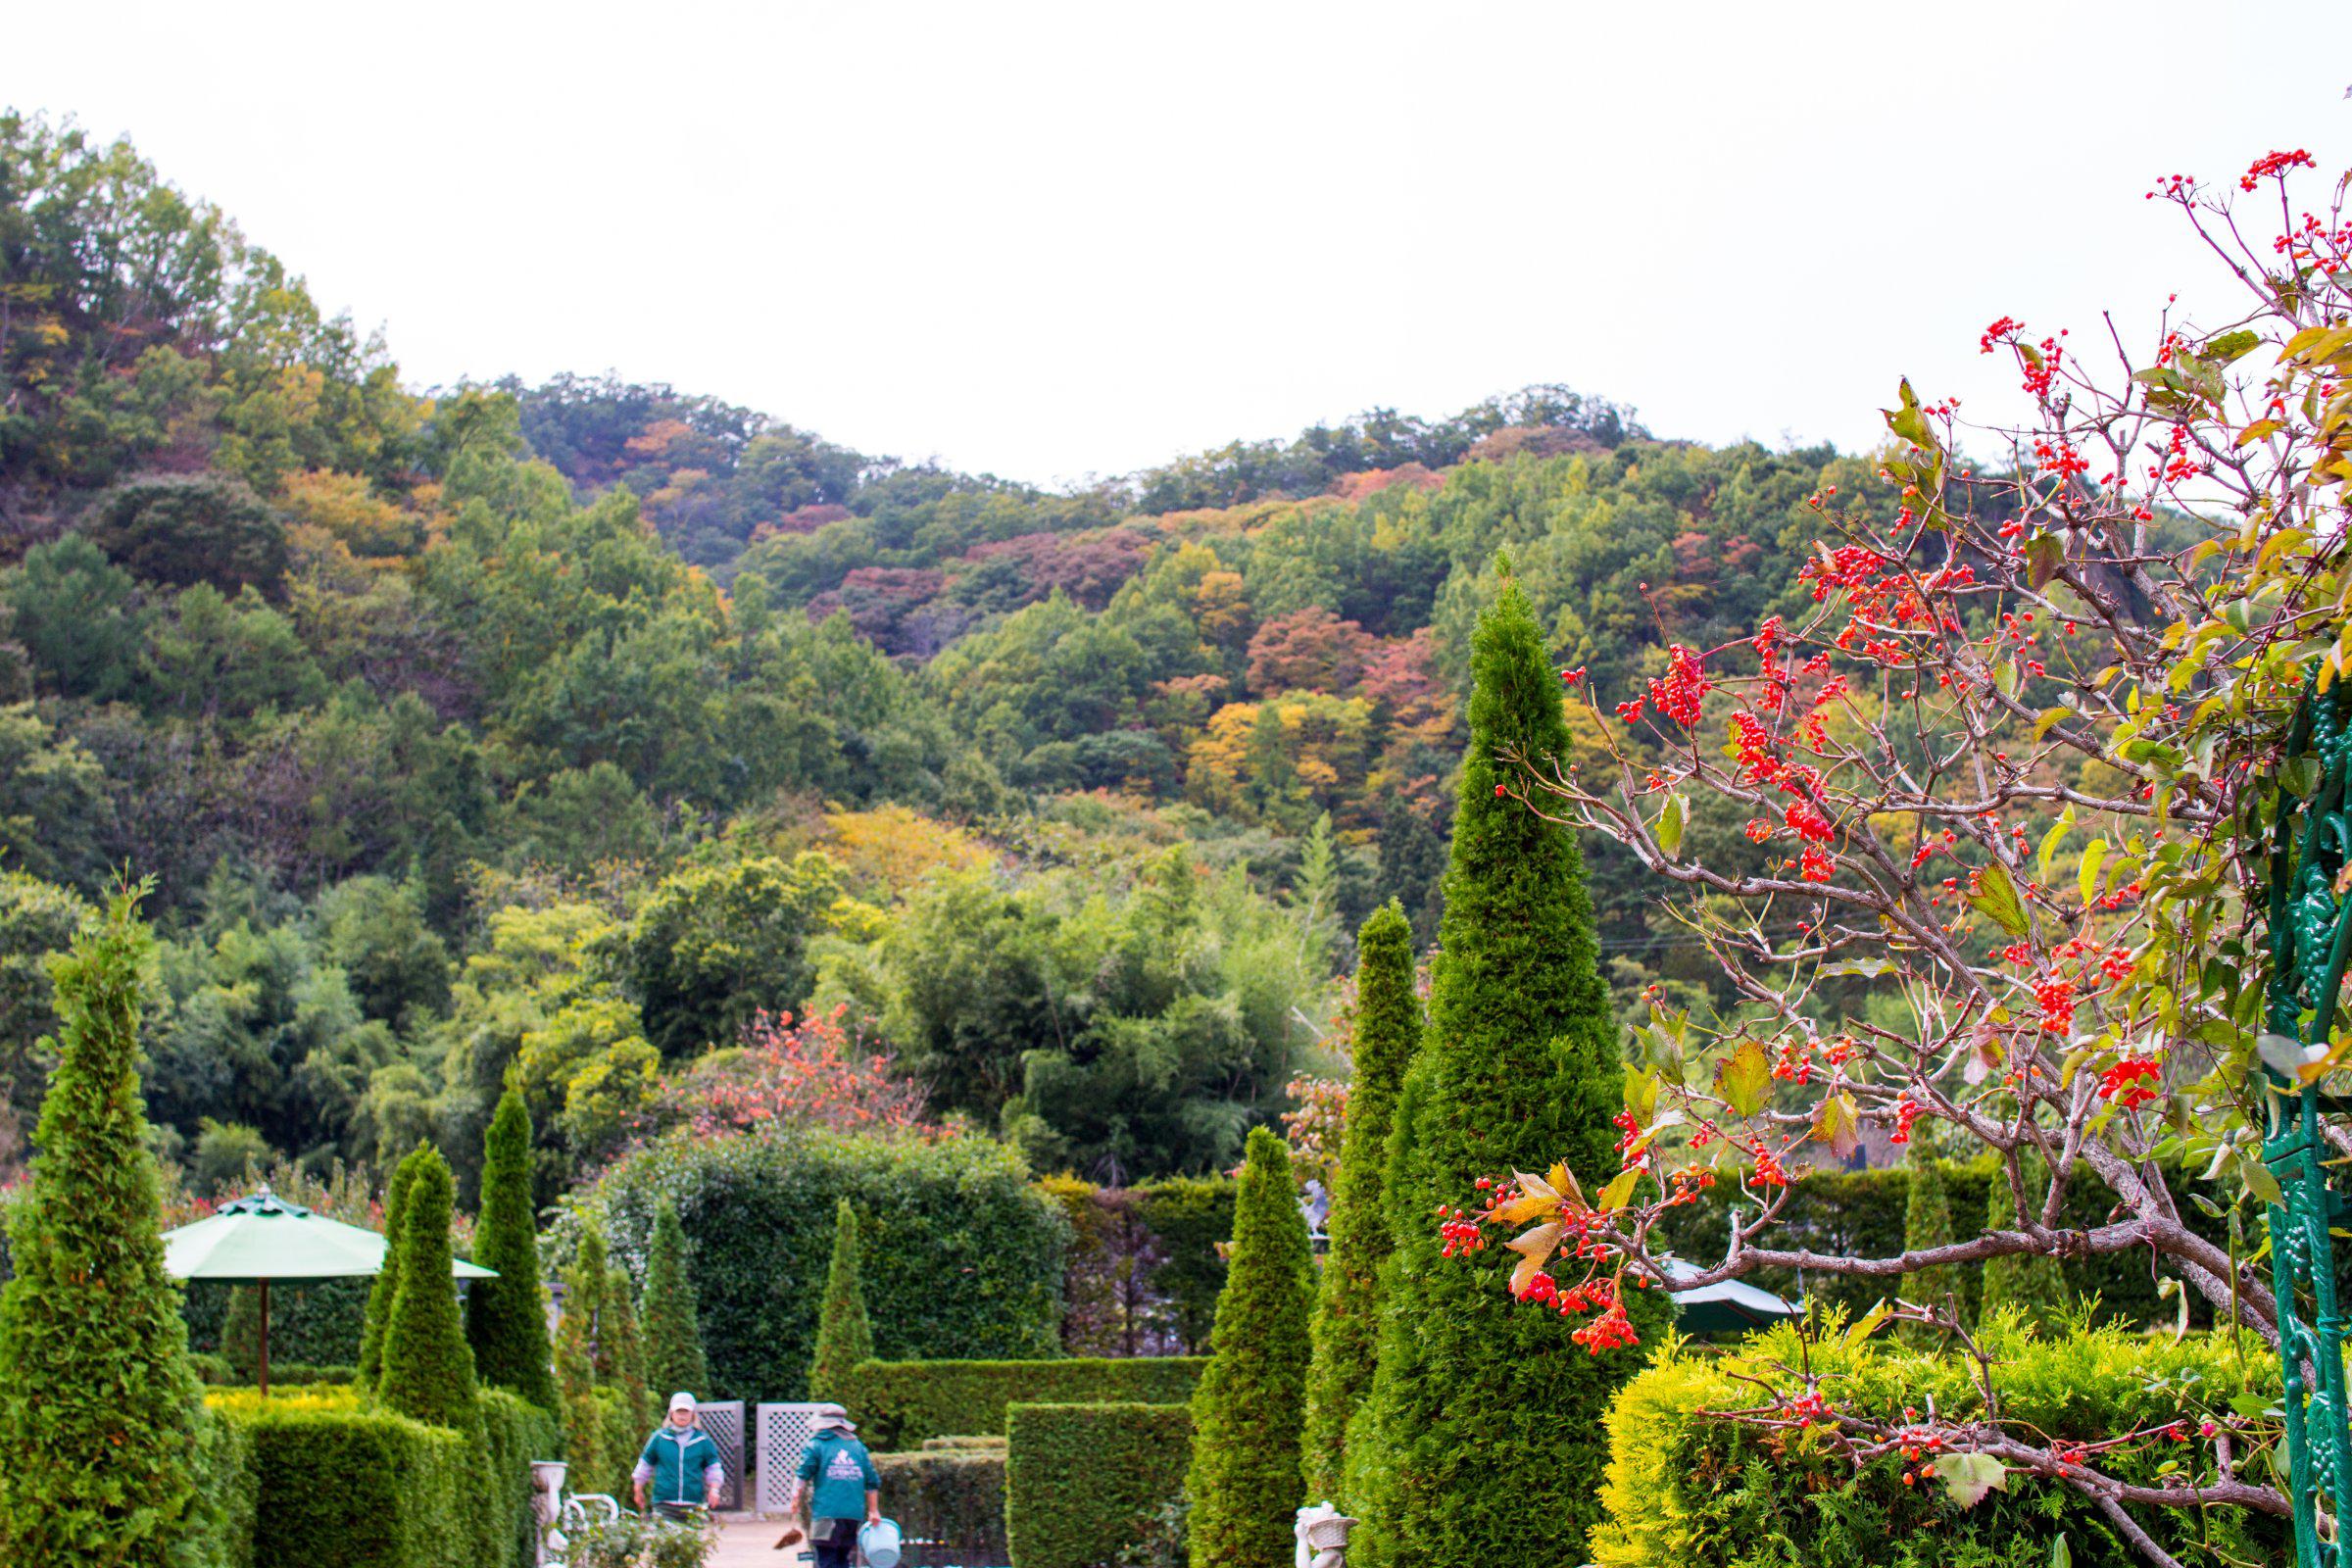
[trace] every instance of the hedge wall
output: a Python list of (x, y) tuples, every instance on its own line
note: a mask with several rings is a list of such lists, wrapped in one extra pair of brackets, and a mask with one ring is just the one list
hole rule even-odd
[(874, 1454), (886, 1512), (899, 1523), (906, 1539), (944, 1542), (946, 1550), (927, 1549), (920, 1561), (1000, 1563), (1005, 1560), (1004, 1499), (1006, 1456), (999, 1450), (964, 1449)]
[[(359, 1350), (369, 1278), (276, 1283), (270, 1291), (270, 1346), (273, 1385), (277, 1380), (277, 1362), (328, 1365), (353, 1363)], [(212, 1281), (189, 1281), (184, 1291), (183, 1315), (188, 1322), (190, 1349), (219, 1354), (233, 1286)]]
[[(271, 1388), (354, 1383), (358, 1369), (352, 1365), (315, 1365), (299, 1362), (279, 1362), (273, 1354), (269, 1370)], [(238, 1372), (225, 1358), (217, 1354), (192, 1353), (190, 1359), (201, 1382), (212, 1387), (251, 1386), (255, 1380)]]
[[(1857, 1474), (1814, 1433), (1766, 1432), (1700, 1415), (1700, 1410), (1753, 1406), (1758, 1391), (1726, 1375), (1712, 1357), (1668, 1355), (1626, 1387), (1607, 1415), (1609, 1462), (1602, 1499), (1608, 1513), (1590, 1544), (1599, 1568), (1803, 1568), (1834, 1563), (1842, 1568), (2045, 1568), (2061, 1532), (2077, 1564), (2128, 1564), (2141, 1560), (2092, 1504), (2072, 1489), (2015, 1475), (1972, 1509), (1959, 1509), (1939, 1485), (1905, 1487), (1900, 1457), (1888, 1454)], [(1993, 1331), (1994, 1378), (2004, 1420), (2019, 1432), (2087, 1440), (2180, 1418), (2195, 1423), (2199, 1398), (2223, 1405), (2235, 1391), (2275, 1389), (2276, 1362), (2249, 1349), (2241, 1365), (2227, 1339), (2194, 1337), (2179, 1345), (2114, 1328), (2045, 1343), (2013, 1331)], [(1832, 1339), (1811, 1348), (1812, 1364), (1838, 1406), (1889, 1420), (1932, 1397), (1946, 1414), (1981, 1409), (1960, 1359), (1905, 1352), (1883, 1337), (1855, 1349)], [(2282, 1521), (2222, 1509), (2148, 1509), (2135, 1516), (2182, 1561), (2291, 1562), (2291, 1539)], [(2151, 1445), (2111, 1464), (2129, 1481), (2156, 1487), (2161, 1463), (2211, 1464), (2205, 1445)], [(1796, 1336), (1785, 1327), (1747, 1342), (1754, 1360), (1798, 1365)]]
[[(642, 1282), (658, 1198), (672, 1197), (692, 1247), (692, 1271), (714, 1397), (776, 1401), (803, 1397), (839, 1199), (851, 1198), (861, 1218), (862, 1284), (879, 1356), (1046, 1356), (1058, 1349), (1062, 1275), (1069, 1226), (1057, 1203), (1033, 1188), (1017, 1152), (989, 1139), (953, 1137), (933, 1144), (816, 1132), (703, 1141), (681, 1133), (632, 1152), (606, 1175), (590, 1201), (604, 1213), (612, 1253)], [(578, 1218), (559, 1225), (557, 1250), (565, 1254)]]
[(1205, 1350), (1227, 1267), (1215, 1250), (1232, 1235), (1236, 1184), (1231, 1177), (1174, 1178), (1131, 1188), (1104, 1188), (1063, 1174), (1039, 1183), (1040, 1189), (1059, 1202), (1074, 1228), (1065, 1276), (1064, 1348), (1074, 1355), (1156, 1355)]
[(852, 1410), (870, 1448), (900, 1451), (923, 1446), (934, 1438), (1005, 1434), (1007, 1408), (1015, 1403), (1102, 1403), (1180, 1404), (1188, 1402), (1207, 1361), (1202, 1357), (1073, 1358), (1039, 1360), (865, 1361), (856, 1369), (845, 1404)]
[[(1802, 1245), (1819, 1251), (1849, 1256), (1890, 1255), (1902, 1251), (1909, 1182), (1907, 1167), (1854, 1172), (1814, 1170), (1791, 1187), (1782, 1225), (1771, 1234), (1770, 1246)], [(2103, 1319), (2139, 1327), (2175, 1322), (2178, 1302), (2161, 1298), (2146, 1250), (2131, 1250), (2060, 1265), (2066, 1288), (2073, 1296), (2099, 1295)], [(1669, 1212), (1658, 1232), (1679, 1255), (1698, 1263), (1721, 1258), (1728, 1236), (1729, 1190), (1719, 1186), (1694, 1204)], [(1993, 1168), (1989, 1158), (1942, 1168), (1957, 1236), (1964, 1239), (1983, 1234)], [(1808, 1274), (1802, 1288), (1816, 1302), (1857, 1315), (1895, 1291), (1887, 1280)], [(2103, 1183), (2085, 1169), (2074, 1181), (2063, 1218), (2068, 1227), (2087, 1228), (2103, 1223), (2116, 1199)], [(2226, 1227), (2183, 1200), (2180, 1217), (2193, 1229), (2226, 1247)], [(1758, 1287), (1792, 1297), (1799, 1289), (1792, 1273), (1761, 1269), (1747, 1278)], [(1960, 1271), (1967, 1309), (1975, 1314), (1983, 1271), (1973, 1268)], [(2176, 1176), (2176, 1192), (2193, 1191), (2191, 1179)], [(2191, 1296), (2200, 1323), (2209, 1319), (2200, 1299)]]
[(474, 1452), (460, 1434), (363, 1405), (355, 1389), (316, 1388), (263, 1399), (252, 1390), (216, 1391), (206, 1396), (211, 1415), (205, 1499), (218, 1539), (214, 1559), (229, 1568), (514, 1568), (531, 1561), (530, 1460), (552, 1455), (557, 1439), (552, 1417), (513, 1396), (494, 1391), (481, 1398), (489, 1453)]
[(1181, 1496), (1191, 1449), (1191, 1416), (1186, 1406), (1132, 1403), (1051, 1404), (1022, 1402), (1008, 1409), (1005, 1489), (1006, 1541), (1012, 1568), (1094, 1568), (1114, 1561), (1166, 1504)]

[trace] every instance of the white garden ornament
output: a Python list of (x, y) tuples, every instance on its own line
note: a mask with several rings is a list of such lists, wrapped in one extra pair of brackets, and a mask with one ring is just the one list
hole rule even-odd
[(1345, 1568), (1345, 1549), (1348, 1534), (1358, 1521), (1340, 1514), (1333, 1504), (1326, 1502), (1297, 1510), (1294, 1534), (1298, 1542), (1295, 1553), (1296, 1568)]

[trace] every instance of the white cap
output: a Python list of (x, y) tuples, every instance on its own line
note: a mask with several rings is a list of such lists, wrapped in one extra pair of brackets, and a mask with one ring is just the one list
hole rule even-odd
[(673, 1413), (682, 1409), (690, 1411), (695, 1410), (697, 1402), (694, 1396), (688, 1392), (681, 1391), (673, 1394), (668, 1400), (668, 1410)]

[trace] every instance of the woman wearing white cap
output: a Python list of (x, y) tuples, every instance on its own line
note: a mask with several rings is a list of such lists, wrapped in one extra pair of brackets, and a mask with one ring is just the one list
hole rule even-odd
[(720, 1454), (714, 1441), (697, 1426), (695, 1396), (679, 1391), (669, 1399), (667, 1420), (648, 1439), (632, 1476), (636, 1507), (646, 1509), (650, 1486), (654, 1510), (670, 1518), (688, 1518), (702, 1508), (715, 1507), (725, 1480)]

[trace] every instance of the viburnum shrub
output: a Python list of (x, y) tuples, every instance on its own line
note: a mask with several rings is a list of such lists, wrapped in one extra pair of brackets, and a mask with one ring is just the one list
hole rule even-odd
[[(2346, 484), (2352, 473), (2352, 241), (2339, 180), (2314, 213), (2293, 190), (2309, 155), (2284, 151), (2220, 187), (2173, 175), (2148, 194), (2177, 208), (2241, 289), (2235, 314), (2203, 321), (2172, 300), (2135, 335), (2109, 318), (2079, 334), (1995, 319), (1979, 346), (2016, 361), (2028, 414), (2012, 427), (1963, 424), (1957, 400), (1922, 402), (1904, 382), (1866, 493), (1809, 496), (1820, 533), (1791, 609), (1719, 648), (1677, 647), (1644, 690), (1597, 693), (1564, 672), (1601, 740), (1583, 760), (1524, 753), (1498, 786), (1536, 813), (1609, 836), (1683, 895), (1671, 911), (1722, 963), (1730, 1004), (1703, 1017), (1654, 1002), (1618, 1119), (1620, 1166), (1589, 1200), (1563, 1167), (1543, 1178), (1499, 1170), (1443, 1225), (1450, 1250), (1479, 1259), (1493, 1226), (1510, 1227), (1515, 1295), (1581, 1318), (1574, 1335), (1596, 1350), (1620, 1338), (1611, 1318), (1625, 1282), (1661, 1275), (1648, 1242), (1661, 1215), (1719, 1182), (1741, 1190), (1726, 1250), (1690, 1283), (1713, 1283), (1767, 1265), (1884, 1280), (2014, 1255), (2091, 1256), (2140, 1250), (2212, 1305), (2218, 1323), (2276, 1345), (2278, 1313), (2256, 1246), (2230, 1250), (2184, 1225), (2180, 1206), (2278, 1199), (2260, 1154), (2265, 1066), (2308, 1082), (2336, 1068), (2352, 1035), (2324, 1026), (2306, 1053), (2267, 1011), (2272, 836), (2281, 792), (2310, 795), (2321, 767), (2294, 715), (2352, 671)], [(2173, 1434), (2057, 1445), (1989, 1413), (1924, 1410), (1902, 1432), (1838, 1411), (1836, 1386), (1787, 1366), (1772, 1373), (1771, 1420), (1801, 1417), (1863, 1456), (1895, 1443), (1930, 1449), (1958, 1502), (2019, 1470), (2076, 1486), (2156, 1561), (2134, 1506), (2222, 1504), (2284, 1513), (2279, 1427), (2257, 1399), (2212, 1410), (2159, 1486), (2124, 1482), (2117, 1455)], [(1868, 1128), (1940, 1152), (1991, 1151), (2018, 1217), (1988, 1232), (1883, 1257), (1822, 1255), (1776, 1229), (1789, 1189), (1818, 1154), (1846, 1157)], [(2069, 1189), (2089, 1181), (2113, 1194), (2105, 1223), (2062, 1229)], [(1886, 1311), (1970, 1343), (1945, 1304), (1898, 1298)], [(2328, 1118), (2328, 1142), (2352, 1155), (2352, 1124)]]

